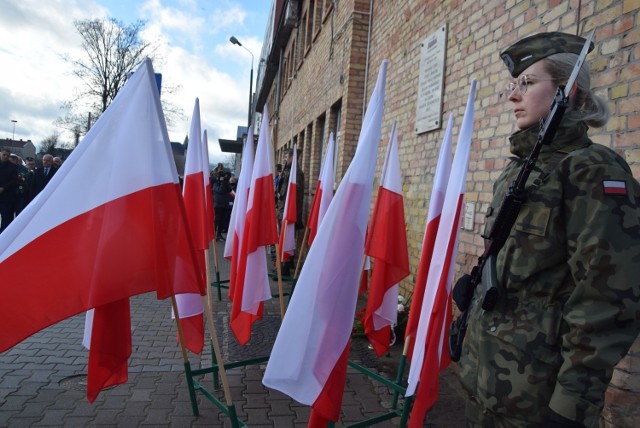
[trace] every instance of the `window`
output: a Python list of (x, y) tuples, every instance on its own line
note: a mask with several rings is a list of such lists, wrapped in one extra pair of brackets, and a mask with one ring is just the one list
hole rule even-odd
[(325, 131), (326, 117), (324, 114), (318, 118), (316, 124), (316, 140), (319, 147), (319, 155), (318, 164), (320, 165), (324, 156), (323, 146), (326, 150), (325, 139)]
[(297, 65), (300, 66), (303, 61), (305, 50), (306, 35), (307, 21), (307, 15), (306, 10), (302, 18), (301, 22), (298, 28), (298, 47), (299, 49), (297, 61)]
[(334, 135), (334, 166), (335, 164), (334, 173), (334, 181), (337, 185), (338, 181), (337, 179), (338, 175), (338, 162), (340, 150), (341, 137), (340, 133), (341, 119), (341, 99), (331, 107), (329, 129)]
[[(324, 2), (323, 20), (327, 18), (329, 14), (333, 7), (333, 0), (323, 0)], [(319, 1), (321, 0), (317, 0)]]
[(290, 58), (289, 71), (287, 75), (290, 80), (288, 85), (290, 85), (291, 81), (291, 80), (294, 76), (295, 72), (295, 66), (297, 63), (297, 59), (296, 40), (294, 39), (292, 43), (290, 55)]
[(313, 36), (314, 12), (315, 12), (314, 7), (314, 1), (312, 0), (309, 2), (308, 13), (306, 24), (306, 33), (305, 46), (307, 52), (310, 49)]
[(314, 21), (313, 25), (314, 31), (314, 37), (320, 32), (321, 24), (322, 26), (323, 6), (323, 0), (312, 0), (311, 3), (313, 6), (315, 1)]

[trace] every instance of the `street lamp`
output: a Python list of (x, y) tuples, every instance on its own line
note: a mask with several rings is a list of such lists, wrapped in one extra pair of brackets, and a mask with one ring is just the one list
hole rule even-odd
[(254, 57), (253, 53), (239, 42), (238, 39), (233, 36), (231, 36), (229, 40), (233, 44), (237, 45), (243, 48), (252, 55), (252, 62), (250, 78), (250, 84), (249, 103), (248, 122), (248, 126), (251, 126), (252, 99), (252, 95), (253, 71)]
[(16, 141), (15, 140), (15, 125), (17, 122), (17, 120), (11, 120), (11, 121), (13, 124), (13, 133), (12, 140)]

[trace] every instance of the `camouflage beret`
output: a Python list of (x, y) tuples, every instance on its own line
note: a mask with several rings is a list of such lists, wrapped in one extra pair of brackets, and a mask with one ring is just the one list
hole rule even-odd
[[(580, 54), (586, 40), (582, 37), (570, 34), (557, 32), (547, 32), (533, 35), (522, 39), (512, 45), (500, 54), (501, 58), (505, 63), (510, 73), (513, 77), (517, 77), (527, 68), (534, 63), (544, 58), (557, 53), (567, 53)], [(589, 47), (589, 53), (595, 47), (592, 42)]]

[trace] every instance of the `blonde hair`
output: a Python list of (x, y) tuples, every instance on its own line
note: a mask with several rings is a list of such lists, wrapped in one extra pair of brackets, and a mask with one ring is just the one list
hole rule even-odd
[[(571, 97), (569, 109), (574, 112), (588, 125), (592, 127), (602, 127), (608, 122), (610, 115), (609, 109), (606, 100), (593, 93), (591, 89), (590, 74), (588, 66), (583, 65), (576, 80), (577, 86), (577, 92)], [(543, 59), (545, 69), (549, 73), (552, 78), (566, 82), (570, 76), (574, 66), (578, 58), (578, 55), (569, 53), (560, 53), (549, 56)]]

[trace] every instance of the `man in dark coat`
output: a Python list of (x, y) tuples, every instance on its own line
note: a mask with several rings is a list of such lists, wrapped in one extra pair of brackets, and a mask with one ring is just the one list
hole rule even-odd
[(53, 156), (49, 154), (45, 154), (42, 159), (43, 166), (40, 168), (36, 168), (34, 176), (34, 180), (33, 189), (34, 197), (41, 192), (44, 188), (49, 182), (57, 170), (54, 166), (53, 161)]
[(15, 192), (18, 179), (18, 170), (16, 165), (9, 160), (11, 154), (8, 150), (4, 149), (0, 153), (0, 234), (10, 224), (14, 217), (15, 202), (16, 192)]

